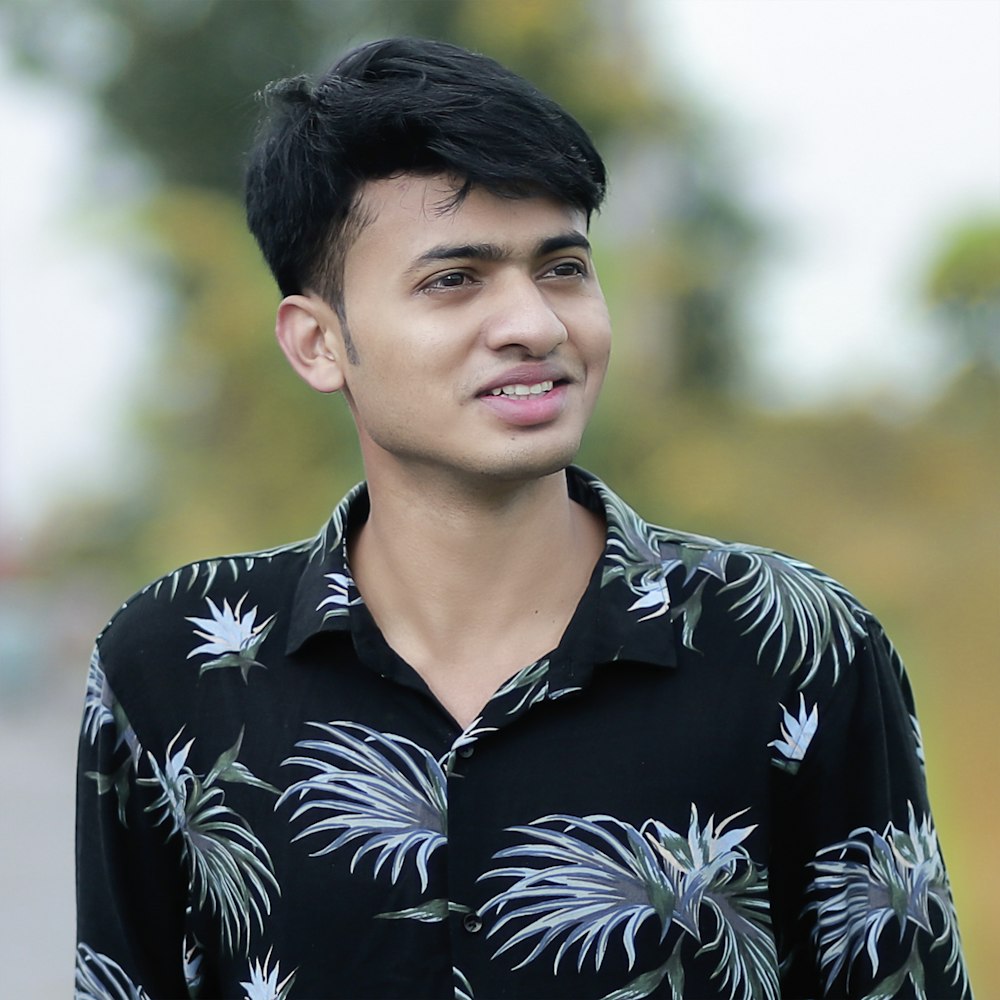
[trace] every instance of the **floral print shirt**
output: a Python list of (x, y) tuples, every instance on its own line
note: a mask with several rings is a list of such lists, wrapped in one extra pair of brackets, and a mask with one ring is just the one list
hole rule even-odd
[(593, 475), (570, 468), (569, 492), (607, 520), (606, 549), (560, 645), (504, 683), (464, 731), (382, 636), (353, 584), (344, 538), (367, 514), (365, 486), (349, 493), (317, 538), (281, 549), (193, 563), (161, 579), (128, 601), (100, 636), (90, 666), (79, 752), (77, 998), (604, 998), (969, 997), (956, 917), (926, 795), (919, 729), (903, 667), (877, 621), (843, 587), (808, 565), (765, 549), (727, 543), (649, 525)]

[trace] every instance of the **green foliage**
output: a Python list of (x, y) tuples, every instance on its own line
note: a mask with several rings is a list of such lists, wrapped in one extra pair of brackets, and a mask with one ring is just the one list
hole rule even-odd
[(924, 296), (931, 305), (936, 307), (941, 324), (950, 335), (954, 344), (973, 365), (984, 363), (1000, 372), (1000, 216), (987, 216), (973, 219), (956, 226), (944, 239), (930, 263), (924, 281)]
[(1000, 298), (1000, 216), (993, 218), (978, 218), (956, 227), (947, 237), (938, 251), (930, 267), (925, 283), (925, 293), (930, 302), (947, 302), (961, 299), (973, 302)]

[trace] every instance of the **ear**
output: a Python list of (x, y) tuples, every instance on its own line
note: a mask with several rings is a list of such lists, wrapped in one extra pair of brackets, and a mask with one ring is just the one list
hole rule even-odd
[(343, 386), (345, 358), (340, 330), (340, 322), (334, 311), (325, 301), (314, 295), (292, 295), (283, 299), (277, 310), (275, 333), (281, 349), (297, 374), (313, 388), (324, 393), (338, 392)]

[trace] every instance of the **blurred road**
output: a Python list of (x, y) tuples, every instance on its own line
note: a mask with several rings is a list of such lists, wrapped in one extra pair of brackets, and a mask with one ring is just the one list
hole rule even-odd
[(76, 746), (87, 665), (82, 661), (78, 671), (66, 671), (29, 688), (11, 692), (0, 687), (0, 802), (0, 996), (22, 1000), (65, 1000), (72, 995), (75, 933), (73, 874), (73, 848)]

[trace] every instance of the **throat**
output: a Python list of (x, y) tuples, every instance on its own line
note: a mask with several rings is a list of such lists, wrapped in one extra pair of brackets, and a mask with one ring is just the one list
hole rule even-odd
[(519, 671), (558, 647), (584, 593), (605, 545), (604, 519), (569, 499), (563, 475), (544, 485), (554, 495), (548, 504), (500, 506), (490, 511), (421, 510), (410, 524), (413, 504), (386, 522), (375, 517), (386, 512), (373, 493), (370, 520), (350, 543), (350, 563), (358, 589), (389, 646), (423, 678), (442, 705), (463, 725), (475, 718), (498, 687)]

